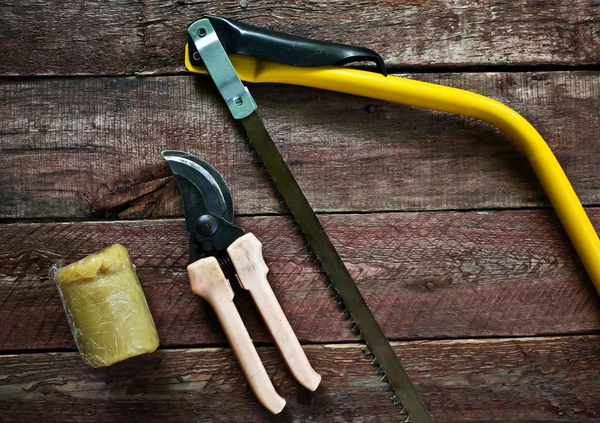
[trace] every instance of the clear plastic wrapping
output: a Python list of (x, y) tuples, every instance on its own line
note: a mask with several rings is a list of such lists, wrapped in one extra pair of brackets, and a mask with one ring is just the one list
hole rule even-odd
[(58, 289), (76, 345), (84, 361), (92, 367), (108, 366), (131, 357), (155, 351), (159, 344), (159, 338), (142, 289), (127, 251), (122, 245), (114, 244), (109, 248), (66, 266), (55, 265), (51, 271), (51, 276)]

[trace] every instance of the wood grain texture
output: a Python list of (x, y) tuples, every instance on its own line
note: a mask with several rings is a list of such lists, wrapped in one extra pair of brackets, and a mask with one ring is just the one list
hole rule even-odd
[[(49, 2), (0, 0), (0, 209), (0, 408), (0, 422), (61, 421), (171, 421), (372, 422), (403, 421), (389, 399), (391, 394), (363, 353), (318, 269), (286, 216), (268, 184), (208, 78), (182, 76), (186, 25), (207, 12), (295, 34), (375, 48), (395, 72), (426, 71), (406, 77), (463, 88), (490, 96), (515, 108), (536, 126), (556, 153), (597, 228), (600, 223), (600, 194), (597, 177), (600, 158), (600, 72), (590, 71), (600, 63), (600, 8), (597, 0), (463, 0), (393, 0), (364, 2), (175, 0), (168, 2), (138, 0)], [(552, 210), (528, 165), (507, 138), (485, 124), (458, 117), (307, 88), (269, 85), (250, 87), (267, 126), (314, 207), (322, 213), (324, 225), (437, 422), (600, 422), (600, 301)], [(236, 304), (278, 391), (289, 401), (282, 415), (273, 417), (256, 403), (210, 307), (191, 292), (186, 271), (188, 238), (181, 220), (132, 220), (182, 216), (178, 189), (159, 152), (168, 148), (192, 151), (216, 166), (233, 189), (238, 223), (261, 239), (273, 289), (323, 383), (314, 395), (299, 387), (286, 368), (247, 293), (236, 288)], [(79, 357), (48, 268), (59, 260), (73, 261), (115, 242), (123, 243), (131, 253), (165, 349), (104, 369), (90, 369)], [(455, 70), (518, 70), (505, 73), (437, 73)], [(6, 223), (32, 217), (49, 223)], [(561, 72), (573, 64), (589, 71)], [(50, 222), (71, 219), (92, 220), (78, 223)]]
[(0, 75), (73, 75), (183, 72), (183, 47), (186, 41), (186, 26), (206, 13), (238, 19), (251, 24), (308, 37), (369, 47), (380, 52), (389, 66), (407, 68), (484, 65), (549, 65), (598, 64), (600, 59), (600, 11), (595, 1), (479, 0), (426, 2), (422, 0), (399, 0), (350, 3), (342, 0), (322, 2), (280, 1), (275, 0), (222, 2), (181, 0), (168, 2), (130, 1), (97, 2), (86, 0), (42, 4), (31, 0), (23, 2), (3, 0), (0, 5), (3, 11), (0, 20), (0, 56), (6, 59), (0, 63)]
[[(77, 353), (54, 353), (0, 356), (0, 408), (2, 421), (48, 421), (92, 422), (133, 421), (223, 422), (240, 421), (275, 422), (382, 422), (403, 421), (399, 406), (393, 406), (390, 400), (391, 394), (358, 344), (305, 346), (308, 357), (323, 377), (323, 383), (315, 393), (304, 390), (293, 379), (273, 347), (259, 347), (260, 355), (278, 391), (286, 398), (288, 405), (279, 416), (272, 416), (257, 403), (244, 380), (231, 351), (225, 348), (159, 351), (153, 354), (135, 358), (108, 368), (94, 369), (85, 366)], [(597, 393), (600, 388), (600, 373), (596, 360), (600, 352), (600, 336), (579, 336), (549, 338), (413, 342), (392, 344), (437, 423), (466, 421), (489, 422), (600, 422), (600, 404)]]
[[(254, 154), (247, 151), (245, 136), (232, 120), (207, 77), (152, 77), (144, 78), (122, 78), (7, 80), (0, 83), (0, 102), (11, 106), (0, 109), (0, 218), (75, 217), (143, 218), (182, 215), (178, 190), (160, 153), (165, 148), (191, 151), (214, 165), (223, 175), (233, 191), (238, 214), (282, 212), (265, 177), (259, 173)], [(256, 85), (251, 87), (267, 126), (314, 208), (319, 211), (361, 211), (512, 208), (546, 205), (548, 201), (527, 162), (510, 140), (488, 125), (470, 119), (341, 94), (290, 86)], [(546, 73), (421, 74), (410, 77), (471, 90), (498, 99), (518, 110), (537, 127), (554, 151), (585, 205), (600, 204), (597, 175), (600, 159), (600, 77), (599, 72), (554, 72)]]
[[(396, 213), (345, 215), (322, 215), (321, 220), (387, 336), (394, 340), (596, 333), (600, 332), (600, 301), (552, 211), (506, 211), (493, 214), (479, 214), (474, 212)], [(161, 221), (13, 224), (0, 226), (0, 302), (0, 350), (21, 350), (75, 347), (55, 286), (48, 279), (48, 266), (60, 259), (71, 262), (117, 241), (128, 248), (142, 284), (163, 346), (223, 345), (226, 341), (212, 309), (191, 291), (185, 267), (188, 259), (188, 239), (182, 220)], [(272, 287), (296, 335), (303, 343), (354, 341), (355, 337), (318, 268), (304, 250), (304, 243), (286, 216), (238, 218), (236, 222), (261, 240)], [(261, 343), (273, 343), (249, 295), (236, 288), (236, 303), (253, 339)], [(589, 209), (593, 222), (600, 225), (600, 209)]]

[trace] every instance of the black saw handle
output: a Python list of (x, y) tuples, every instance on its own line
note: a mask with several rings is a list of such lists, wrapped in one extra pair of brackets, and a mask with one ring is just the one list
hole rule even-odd
[[(247, 55), (300, 67), (311, 67), (331, 65), (342, 65), (353, 62), (364, 61), (374, 62), (380, 74), (387, 75), (387, 70), (381, 56), (376, 52), (370, 49), (348, 45), (321, 41), (265, 29), (232, 20), (214, 16), (207, 15), (203, 17), (210, 21), (227, 53)], [(188, 39), (189, 51), (189, 60), (194, 66), (203, 64), (192, 41)]]

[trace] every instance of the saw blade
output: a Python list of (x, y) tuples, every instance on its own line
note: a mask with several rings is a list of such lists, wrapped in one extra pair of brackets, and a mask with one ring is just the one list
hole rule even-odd
[(407, 414), (406, 422), (428, 423), (433, 421), (431, 416), (370, 309), (302, 191), (256, 112), (256, 111), (241, 120), (252, 145), (301, 231), (306, 238), (313, 253), (321, 265), (331, 283), (330, 287), (336, 290), (336, 301), (344, 304), (352, 322), (360, 332), (360, 336), (365, 342), (365, 353), (374, 355), (373, 364), (379, 364), (378, 373), (382, 374), (382, 382), (388, 382), (395, 392), (392, 398), (393, 404), (402, 404), (401, 414)]

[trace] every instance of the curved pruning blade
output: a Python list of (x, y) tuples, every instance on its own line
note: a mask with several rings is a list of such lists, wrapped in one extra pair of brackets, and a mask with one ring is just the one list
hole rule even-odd
[(201, 159), (188, 153), (177, 151), (165, 151), (161, 154), (169, 164), (176, 178), (183, 202), (186, 228), (190, 236), (190, 261), (195, 261), (207, 255), (218, 255), (228, 247), (236, 239), (245, 233), (242, 229), (233, 224), (233, 202), (230, 190), (220, 174), (210, 165)]
[[(195, 215), (202, 214), (206, 212), (224, 218), (228, 223), (233, 223), (234, 213), (233, 199), (229, 188), (221, 175), (209, 164), (203, 160), (191, 154), (182, 151), (166, 150), (161, 153), (162, 157), (168, 162), (177, 180), (181, 193), (184, 205), (184, 211), (186, 218), (186, 222)], [(190, 228), (187, 229), (191, 233)]]

